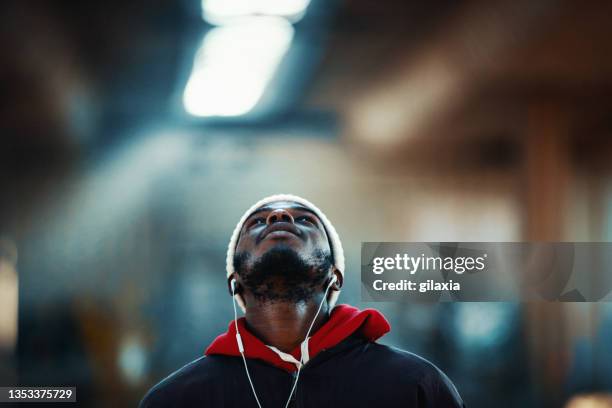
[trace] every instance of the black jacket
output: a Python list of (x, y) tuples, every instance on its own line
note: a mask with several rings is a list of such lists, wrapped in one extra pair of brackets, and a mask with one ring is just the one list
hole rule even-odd
[[(447, 408), (465, 407), (455, 387), (445, 374), (427, 360), (405, 351), (371, 342), (353, 334), (337, 345), (319, 353), (303, 367), (290, 407), (381, 407)], [(183, 367), (152, 388), (141, 401), (140, 408), (197, 407), (258, 408), (246, 375), (242, 359), (238, 357), (221, 355), (210, 355), (196, 360)], [(290, 373), (259, 360), (247, 359), (250, 373), (262, 408), (284, 408), (296, 374)]]

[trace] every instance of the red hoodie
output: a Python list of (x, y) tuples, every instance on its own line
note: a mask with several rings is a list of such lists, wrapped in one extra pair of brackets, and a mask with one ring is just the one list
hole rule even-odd
[[(358, 333), (368, 340), (373, 342), (390, 331), (390, 325), (384, 316), (378, 311), (374, 309), (366, 309), (362, 311), (349, 305), (338, 305), (332, 311), (329, 319), (310, 339), (308, 344), (310, 359), (314, 358), (320, 351), (333, 347), (354, 333)], [(260, 340), (247, 330), (244, 316), (237, 321), (243, 343), (246, 358), (259, 359), (289, 372), (297, 371), (297, 367), (293, 364), (282, 360), (274, 351), (269, 348)], [(236, 341), (236, 332), (234, 321), (229, 323), (227, 332), (218, 336), (205, 351), (206, 355), (217, 355), (240, 356)], [(300, 357), (300, 345), (290, 352), (298, 361)]]

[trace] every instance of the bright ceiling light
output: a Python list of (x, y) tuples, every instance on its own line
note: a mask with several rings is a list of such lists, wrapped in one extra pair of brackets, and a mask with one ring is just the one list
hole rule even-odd
[(202, 0), (203, 18), (210, 23), (215, 24), (223, 24), (238, 17), (254, 16), (258, 15), (282, 17), (290, 20), (293, 22), (299, 21), (303, 16), (311, 0)]
[(252, 17), (243, 19), (212, 29), (205, 37), (203, 43), (196, 55), (192, 72), (183, 95), (183, 101), (185, 108), (190, 114), (198, 116), (216, 116), (223, 117), (244, 115), (253, 109), (258, 102), (281, 60), (290, 46), (294, 31), (292, 25), (283, 18), (273, 17)]

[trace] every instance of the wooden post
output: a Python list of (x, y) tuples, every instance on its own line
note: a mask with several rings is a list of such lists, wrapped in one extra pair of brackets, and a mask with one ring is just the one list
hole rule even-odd
[[(524, 239), (528, 241), (560, 241), (564, 239), (568, 189), (571, 177), (571, 169), (568, 116), (558, 107), (545, 104), (533, 106), (529, 110), (524, 142), (525, 156), (523, 172), (525, 190), (524, 191)], [(562, 403), (562, 392), (568, 369), (569, 338), (565, 320), (565, 309), (563, 303), (551, 303), (538, 302), (526, 304), (525, 311), (527, 341), (535, 389), (541, 400), (538, 405), (544, 407), (559, 407)]]

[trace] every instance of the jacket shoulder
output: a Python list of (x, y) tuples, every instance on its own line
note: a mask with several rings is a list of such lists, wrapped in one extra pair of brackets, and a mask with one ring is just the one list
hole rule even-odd
[(223, 356), (203, 356), (185, 365), (162, 380), (148, 391), (140, 403), (139, 408), (151, 408), (160, 407), (183, 406), (186, 401), (192, 402), (200, 400), (204, 397), (204, 393), (208, 392), (214, 389), (216, 381), (224, 376), (220, 375), (226, 370), (231, 368), (232, 364), (228, 364), (227, 360), (232, 358)]
[(413, 353), (398, 348), (375, 343), (369, 343), (366, 350), (379, 367), (378, 373), (385, 373), (385, 377), (390, 378), (394, 382), (406, 385), (417, 385), (425, 395), (427, 400), (436, 402), (441, 405), (432, 405), (435, 406), (464, 407), (463, 402), (456, 388), (453, 383), (444, 372), (435, 365), (426, 359)]

